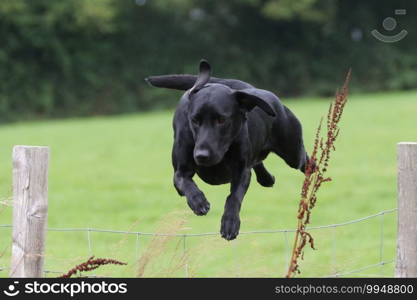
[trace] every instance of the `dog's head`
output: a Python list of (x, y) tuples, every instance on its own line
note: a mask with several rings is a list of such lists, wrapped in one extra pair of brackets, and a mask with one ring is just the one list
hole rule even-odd
[[(200, 72), (192, 87), (187, 90), (183, 97), (188, 97), (188, 123), (194, 138), (195, 143), (193, 155), (197, 165), (206, 166), (211, 166), (220, 162), (241, 130), (246, 120), (246, 113), (257, 107), (263, 110), (267, 115), (274, 116), (275, 114), (273, 110), (266, 100), (252, 89), (235, 90), (225, 84), (217, 83), (210, 83), (210, 75), (211, 67), (207, 61), (203, 60), (200, 63)], [(159, 84), (158, 86), (162, 87), (175, 88), (184, 90), (187, 86), (184, 82), (184, 78), (178, 77), (171, 77), (167, 84)], [(176, 79), (179, 83), (174, 83)]]

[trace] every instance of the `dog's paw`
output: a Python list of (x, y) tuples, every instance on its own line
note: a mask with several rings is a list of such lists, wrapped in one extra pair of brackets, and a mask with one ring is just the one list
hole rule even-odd
[(239, 233), (240, 225), (240, 221), (239, 216), (230, 215), (223, 215), (221, 222), (221, 228), (220, 232), (222, 237), (227, 240), (232, 240), (236, 238)]
[(272, 175), (269, 174), (261, 177), (257, 177), (257, 180), (259, 184), (265, 187), (272, 187), (274, 185), (275, 181), (275, 177)]
[(206, 198), (203, 193), (199, 193), (187, 198), (187, 202), (192, 211), (197, 215), (201, 216), (207, 214), (210, 208), (210, 204), (206, 199)]

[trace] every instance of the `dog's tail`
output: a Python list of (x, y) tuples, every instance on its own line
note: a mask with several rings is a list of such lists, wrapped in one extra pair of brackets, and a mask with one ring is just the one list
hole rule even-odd
[(152, 76), (145, 78), (145, 81), (152, 86), (157, 87), (173, 89), (180, 90), (187, 90), (193, 87), (197, 79), (197, 77), (198, 76), (185, 74), (181, 75), (174, 74), (172, 75)]
[[(150, 85), (157, 87), (181, 90), (185, 91), (193, 87), (198, 77), (199, 76), (194, 75), (182, 74), (176, 74), (172, 75), (151, 76), (144, 79)], [(245, 82), (239, 80), (233, 79), (223, 79), (214, 77), (210, 77), (209, 83), (217, 83), (226, 85), (233, 89), (238, 90), (249, 88), (252, 88), (253, 86)]]

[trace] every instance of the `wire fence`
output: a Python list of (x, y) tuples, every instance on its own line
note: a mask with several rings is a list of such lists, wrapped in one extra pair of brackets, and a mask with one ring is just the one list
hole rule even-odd
[[(363, 271), (394, 263), (394, 259), (388, 260), (383, 260), (384, 252), (384, 216), (390, 214), (395, 213), (398, 209), (394, 208), (392, 209), (384, 210), (377, 213), (360, 218), (340, 223), (325, 225), (307, 227), (307, 231), (342, 227), (367, 221), (371, 219), (380, 218), (379, 233), (379, 262), (367, 265), (354, 269), (345, 272), (329, 274), (322, 277), (340, 277), (352, 275), (370, 276), (375, 277), (380, 277), (380, 274), (364, 274)], [(136, 235), (136, 253), (139, 253), (140, 241), (140, 237), (151, 236), (151, 237), (166, 236), (176, 237), (182, 239), (182, 250), (185, 255), (187, 248), (187, 239), (197, 237), (218, 236), (219, 232), (191, 233), (156, 233), (137, 231), (113, 230), (109, 229), (89, 228), (47, 228), (47, 231), (54, 232), (85, 232), (88, 250), (91, 257), (93, 254), (93, 241), (91, 234), (95, 232), (102, 233), (129, 235)], [(296, 229), (274, 229), (270, 230), (259, 230), (245, 231), (238, 233), (241, 235), (276, 234), (284, 234), (285, 244), (287, 256), (289, 257), (290, 245), (288, 234), (296, 232)], [(50, 274), (64, 274), (64, 271), (48, 270), (44, 270), (45, 275)], [(184, 265), (184, 273), (185, 277), (189, 277), (188, 263)], [(0, 224), (0, 228), (12, 228), (11, 224)], [(10, 270), (10, 267), (0, 266), (0, 271), (5, 271)], [(91, 275), (88, 277), (97, 277), (97, 275)], [(335, 241), (334, 235), (332, 240)]]

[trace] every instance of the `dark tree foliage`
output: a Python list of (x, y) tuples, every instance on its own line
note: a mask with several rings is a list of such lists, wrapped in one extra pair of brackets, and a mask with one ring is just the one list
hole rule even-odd
[[(350, 66), (353, 72), (351, 92), (417, 88), (417, 83), (416, 26), (417, 3), (411, 1), (373, 0), (236, 0), (224, 1), (202, 0), (84, 0), (51, 1), (43, 0), (5, 0), (0, 2), (0, 118), (2, 122), (17, 119), (117, 113), (147, 110), (175, 106), (177, 98), (170, 93), (146, 86), (143, 78), (149, 75), (172, 73), (195, 73), (200, 58), (207, 58), (214, 67), (214, 74), (219, 77), (233, 77), (248, 81), (259, 87), (273, 90), (283, 97), (305, 95), (330, 95)], [(400, 42), (388, 44), (378, 41), (369, 33), (373, 28), (390, 36), (405, 28), (410, 33)], [(396, 30), (388, 32), (382, 28), (382, 21), (387, 17), (394, 17), (398, 23)], [(405, 8), (408, 14), (402, 16), (394, 16), (394, 9)]]

